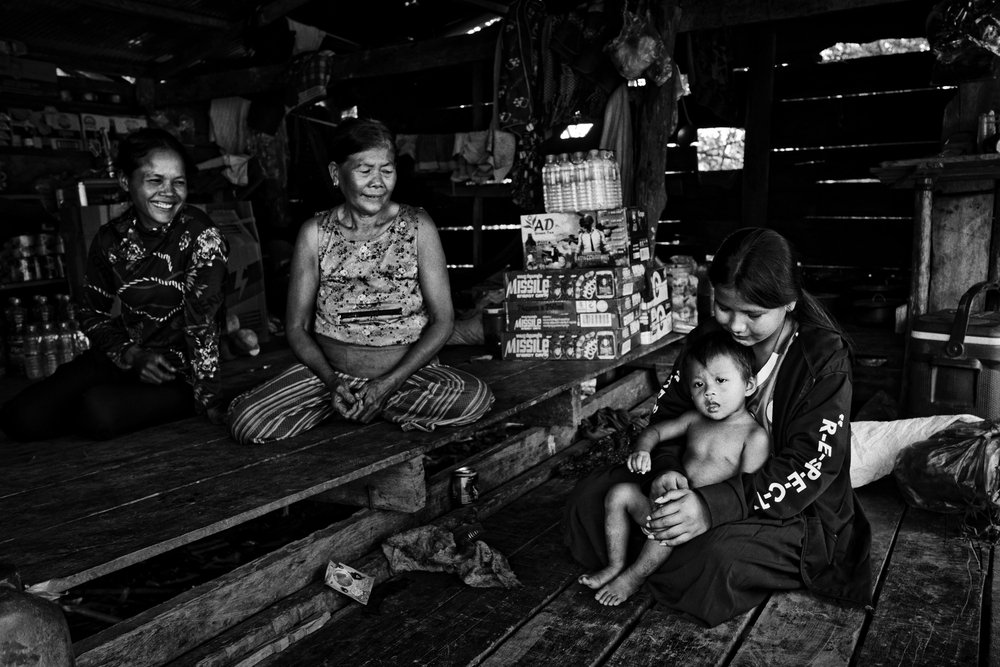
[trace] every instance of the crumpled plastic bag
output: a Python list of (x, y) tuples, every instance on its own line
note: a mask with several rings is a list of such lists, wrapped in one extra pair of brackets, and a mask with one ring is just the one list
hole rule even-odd
[(445, 572), (458, 575), (466, 584), (475, 587), (516, 588), (522, 585), (513, 572), (506, 558), (479, 539), (465, 549), (459, 549), (452, 532), (438, 526), (430, 525), (420, 527), (391, 536), (381, 545), (393, 575), (403, 571)]
[(640, 78), (645, 71), (652, 66), (651, 77), (659, 87), (672, 75), (672, 60), (663, 41), (653, 25), (652, 20), (647, 10), (644, 17), (624, 11), (624, 23), (621, 33), (605, 46), (605, 50), (618, 71), (623, 77), (629, 80)]
[(858, 488), (884, 477), (892, 474), (899, 453), (913, 444), (924, 440), (957, 422), (980, 422), (983, 418), (970, 414), (963, 415), (939, 415), (928, 417), (882, 421), (851, 420), (851, 462), (850, 473), (853, 487)]
[(998, 485), (998, 466), (1000, 462), (1000, 420), (986, 420), (972, 423), (956, 423), (901, 451), (892, 472), (901, 492), (908, 504), (923, 509), (945, 513), (982, 513), (992, 518), (1000, 517), (1000, 489)]
[(933, 52), (939, 62), (946, 65), (959, 61), (974, 58), (977, 51), (981, 49), (1000, 56), (1000, 8), (994, 0), (943, 0), (933, 8), (927, 20), (927, 34)]

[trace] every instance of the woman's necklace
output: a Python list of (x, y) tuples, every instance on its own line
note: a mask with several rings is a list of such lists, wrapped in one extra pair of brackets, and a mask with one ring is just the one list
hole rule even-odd
[(337, 221), (345, 231), (351, 232), (352, 240), (366, 242), (380, 235), (381, 229), (385, 224), (384, 216), (380, 214), (381, 219), (377, 218), (375, 223), (372, 227), (373, 232), (366, 235), (360, 234), (360, 227), (351, 214), (342, 207), (338, 210), (337, 217)]

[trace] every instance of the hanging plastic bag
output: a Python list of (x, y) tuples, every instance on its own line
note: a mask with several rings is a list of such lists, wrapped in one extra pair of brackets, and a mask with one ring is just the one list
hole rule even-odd
[(923, 509), (945, 513), (983, 514), (992, 519), (1000, 518), (1000, 490), (998, 486), (998, 466), (1000, 462), (1000, 420), (986, 420), (972, 423), (956, 423), (901, 451), (892, 470), (898, 486), (908, 504)]
[[(606, 45), (605, 49), (619, 73), (626, 79), (631, 80), (639, 78), (647, 68), (655, 62), (660, 64), (665, 56), (670, 63), (670, 56), (666, 53), (666, 47), (656, 30), (647, 11), (641, 18), (639, 14), (631, 14), (623, 5), (623, 27), (621, 33)], [(668, 71), (667, 78), (669, 78), (670, 66), (664, 68)]]

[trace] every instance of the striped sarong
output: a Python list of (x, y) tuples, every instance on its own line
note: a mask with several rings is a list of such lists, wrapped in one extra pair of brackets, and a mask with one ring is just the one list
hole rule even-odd
[[(273, 379), (238, 396), (229, 407), (228, 422), (233, 437), (242, 444), (260, 443), (291, 437), (306, 431), (334, 415), (331, 392), (319, 378), (303, 364), (297, 363)], [(438, 426), (457, 426), (475, 422), (489, 410), (494, 400), (493, 394), (486, 383), (468, 373), (432, 362), (411, 375), (396, 393), (389, 396), (380, 415), (388, 421), (401, 425), (402, 429), (431, 431)], [(367, 380), (337, 372), (338, 376), (345, 380), (351, 389), (359, 389)]]

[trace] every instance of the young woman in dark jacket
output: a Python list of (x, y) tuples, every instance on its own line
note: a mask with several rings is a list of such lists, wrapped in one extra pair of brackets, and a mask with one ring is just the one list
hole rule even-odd
[[(747, 405), (771, 436), (772, 456), (760, 470), (697, 489), (679, 488), (668, 491), (664, 485), (665, 472), (682, 472), (683, 441), (663, 442), (654, 452), (652, 472), (641, 477), (620, 466), (596, 472), (576, 485), (564, 514), (564, 540), (578, 561), (596, 570), (607, 564), (604, 530), (604, 499), (609, 486), (620, 481), (640, 481), (661, 503), (645, 524), (649, 537), (637, 528), (630, 533), (635, 549), (646, 539), (658, 539), (676, 548), (667, 563), (645, 581), (658, 601), (712, 627), (758, 605), (771, 591), (805, 588), (824, 596), (861, 605), (871, 603), (870, 528), (850, 484), (850, 412), (852, 389), (850, 350), (838, 327), (816, 300), (803, 289), (794, 251), (783, 236), (769, 229), (743, 229), (727, 237), (716, 254), (708, 276), (715, 289), (714, 317), (689, 334), (692, 339), (721, 328), (755, 352), (758, 389)], [(670, 419), (693, 406), (686, 386), (680, 380), (683, 352), (658, 398), (651, 420)]]

